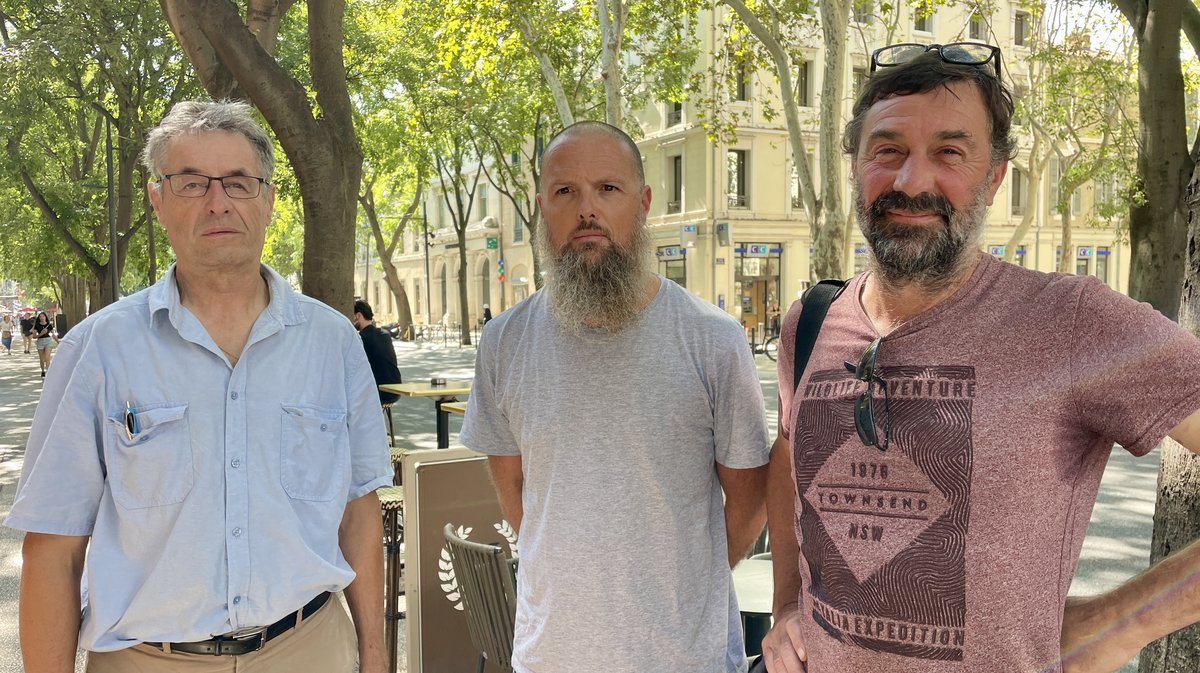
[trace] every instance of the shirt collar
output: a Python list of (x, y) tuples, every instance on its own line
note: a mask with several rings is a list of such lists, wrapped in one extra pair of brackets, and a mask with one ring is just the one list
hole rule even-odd
[[(286, 280), (266, 264), (260, 264), (260, 272), (267, 282), (270, 293), (269, 305), (263, 313), (280, 328), (302, 323), (305, 319), (300, 307), (299, 294), (293, 290)], [(172, 325), (179, 331), (182, 305), (180, 299), (176, 276), (176, 265), (173, 263), (159, 281), (149, 289), (148, 299), (149, 317), (152, 327), (156, 314), (165, 310)]]

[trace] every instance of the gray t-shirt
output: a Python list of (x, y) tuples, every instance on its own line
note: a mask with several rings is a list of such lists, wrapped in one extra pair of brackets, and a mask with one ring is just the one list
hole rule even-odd
[(767, 463), (769, 447), (760, 383), (741, 328), (729, 316), (664, 279), (661, 288), (636, 324), (617, 334), (591, 329), (577, 335), (562, 330), (549, 314), (542, 292), (492, 320), (485, 328), (478, 351), (476, 376), (460, 438), (466, 446), (489, 455), (521, 455), (524, 480), (514, 667), (518, 673), (631, 673), (651, 670), (694, 673), (724, 673), (746, 670), (740, 619), (730, 579), (722, 495), (714, 464), (749, 469)]

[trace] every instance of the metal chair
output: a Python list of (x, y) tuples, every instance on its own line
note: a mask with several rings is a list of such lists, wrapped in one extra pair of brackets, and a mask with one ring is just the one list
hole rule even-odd
[(514, 564), (500, 547), (464, 540), (456, 535), (452, 524), (447, 524), (444, 529), (452, 565), (457, 581), (472, 644), (480, 652), (477, 673), (483, 673), (486, 662), (490, 662), (504, 671), (512, 672), (511, 662), (513, 646), (516, 603)]
[(401, 487), (381, 487), (376, 492), (380, 502), (384, 526), (385, 576), (385, 643), (389, 656), (390, 670), (395, 671), (398, 659), (398, 622), (407, 615), (399, 607), (399, 597), (404, 594), (402, 573), (404, 564), (402, 551), (404, 535), (402, 519), (404, 500), (404, 492)]
[(385, 423), (389, 438), (389, 446), (395, 446), (395, 442), (394, 423), (392, 413), (393, 403), (390, 402), (381, 404), (381, 408), (384, 415)]

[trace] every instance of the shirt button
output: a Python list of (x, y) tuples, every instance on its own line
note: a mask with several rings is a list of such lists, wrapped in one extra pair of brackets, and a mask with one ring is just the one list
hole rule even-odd
[(235, 537), (239, 537), (242, 533), (242, 529), (239, 527), (235, 527), (232, 531), (232, 535)]
[(233, 604), (235, 605), (239, 605), (241, 601), (241, 597), (236, 595), (233, 599)]
[(231, 393), (231, 399), (236, 400), (238, 399), (238, 394), (236, 391)]
[(241, 463), (240, 459), (239, 459), (234, 458), (231, 462), (231, 466), (234, 468), (239, 468)]
[(323, 423), (322, 425), (321, 423), (320, 430), (323, 432), (327, 430), (327, 425)]

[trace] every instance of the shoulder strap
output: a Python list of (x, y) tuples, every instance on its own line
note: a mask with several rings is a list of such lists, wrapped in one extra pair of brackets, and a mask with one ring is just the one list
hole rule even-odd
[(793, 391), (798, 387), (819, 333), (824, 319), (831, 304), (846, 286), (846, 280), (826, 279), (806, 290), (802, 297), (802, 308), (798, 323), (795, 341)]

